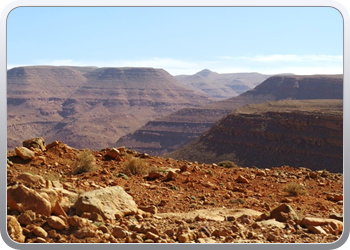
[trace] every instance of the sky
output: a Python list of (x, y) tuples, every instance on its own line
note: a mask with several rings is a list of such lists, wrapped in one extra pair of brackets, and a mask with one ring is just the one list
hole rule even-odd
[(256, 72), (266, 74), (291, 73), (298, 74), (343, 74), (343, 20), (340, 12), (332, 7), (20, 7), (11, 11), (7, 20), (7, 69), (19, 66), (40, 65), (118, 67), (146, 67), (163, 68), (173, 75), (190, 74), (206, 69), (221, 73)]

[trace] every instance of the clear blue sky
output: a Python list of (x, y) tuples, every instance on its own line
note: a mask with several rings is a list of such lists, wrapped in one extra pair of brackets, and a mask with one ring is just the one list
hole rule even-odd
[(29, 65), (64, 65), (110, 67), (148, 67), (163, 68), (173, 75), (184, 74), (193, 74), (205, 68), (221, 73), (242, 72), (313, 74), (324, 73), (330, 74), (343, 73), (343, 20), (340, 12), (330, 7), (125, 7), (20, 7), (10, 12), (7, 22), (7, 60), (8, 68)]

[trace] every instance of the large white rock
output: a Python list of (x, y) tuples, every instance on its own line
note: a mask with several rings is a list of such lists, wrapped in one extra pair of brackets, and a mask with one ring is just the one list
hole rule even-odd
[(84, 212), (95, 212), (101, 215), (105, 219), (111, 219), (120, 218), (126, 215), (131, 214), (136, 214), (138, 209), (136, 204), (131, 196), (125, 192), (123, 188), (119, 186), (112, 186), (114, 187), (109, 187), (86, 192), (79, 197), (75, 204), (76, 211), (79, 216)]

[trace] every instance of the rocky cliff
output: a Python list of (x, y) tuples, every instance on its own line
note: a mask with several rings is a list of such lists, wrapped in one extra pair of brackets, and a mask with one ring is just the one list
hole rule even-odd
[(250, 105), (240, 108), (223, 118), (199, 138), (180, 149), (167, 155), (176, 159), (195, 160), (208, 163), (230, 160), (241, 166), (264, 168), (273, 166), (288, 165), (294, 167), (305, 167), (316, 170), (326, 169), (333, 172), (343, 172), (343, 100), (314, 100), (292, 101), (285, 101), (271, 102), (255, 105)]
[(253, 104), (284, 99), (343, 99), (343, 79), (342, 75), (293, 76), (274, 76), (269, 78), (253, 89), (244, 93), (239, 96), (216, 102), (196, 108), (185, 108), (169, 115), (149, 122), (144, 126), (132, 133), (122, 137), (115, 143), (119, 146), (126, 146), (134, 149), (140, 152), (146, 152), (155, 155), (161, 155), (175, 150), (185, 145), (193, 140), (209, 129), (216, 122), (233, 110), (248, 104)]
[(113, 144), (119, 137), (131, 132), (144, 125), (148, 121), (174, 112), (182, 108), (199, 106), (210, 102), (210, 98), (206, 95), (197, 93), (177, 82), (175, 78), (162, 69), (144, 68), (125, 68), (67, 67), (35, 66), (16, 68), (9, 70), (7, 79), (8, 121), (8, 147), (10, 148), (17, 144), (25, 138), (38, 136), (42, 136), (48, 140), (60, 140), (78, 148), (88, 147), (94, 149), (104, 148)]

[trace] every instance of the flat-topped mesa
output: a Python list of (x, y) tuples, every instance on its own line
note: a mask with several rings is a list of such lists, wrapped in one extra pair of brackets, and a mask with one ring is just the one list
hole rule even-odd
[(88, 73), (86, 76), (90, 78), (98, 77), (101, 80), (113, 79), (114, 80), (119, 79), (117, 80), (122, 80), (126, 78), (142, 78), (147, 76), (148, 77), (158, 77), (160, 76), (167, 77), (171, 75), (163, 69), (148, 68), (134, 67), (123, 67), (119, 68), (103, 67), (105, 68), (100, 68)]
[(342, 100), (286, 100), (245, 106), (234, 111), (219, 121), (208, 131), (199, 138), (180, 149), (166, 155), (176, 159), (195, 160), (208, 163), (228, 160), (233, 161), (242, 166), (264, 168), (286, 165), (293, 167), (305, 167), (315, 170), (326, 169), (333, 172), (343, 172), (343, 104)]
[(269, 78), (253, 89), (235, 97), (207, 104), (197, 108), (187, 108), (179, 110), (167, 116), (151, 121), (133, 133), (120, 138), (116, 145), (135, 149), (139, 152), (145, 152), (155, 155), (162, 155), (175, 150), (187, 144), (206, 131), (224, 116), (233, 110), (248, 104), (253, 104), (285, 99), (343, 99), (343, 75), (318, 75), (312, 76), (280, 75)]
[(285, 76), (273, 76), (268, 79), (254, 89), (248, 94), (259, 95), (267, 95), (269, 94), (274, 96), (275, 100), (288, 99), (343, 99), (343, 75), (319, 75), (305, 76), (299, 75)]
[(190, 89), (180, 83), (176, 79), (163, 69), (144, 68), (119, 68), (73, 67), (33, 66), (8, 70), (8, 147), (12, 147), (19, 142), (28, 137), (39, 135), (49, 140), (59, 140), (78, 148), (88, 148), (97, 149), (107, 147), (113, 144), (119, 137), (131, 132), (157, 117), (164, 116), (186, 107), (196, 107), (210, 102), (211, 100), (208, 96)]

